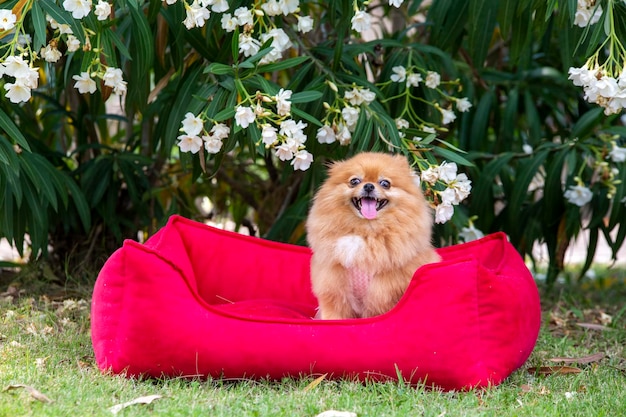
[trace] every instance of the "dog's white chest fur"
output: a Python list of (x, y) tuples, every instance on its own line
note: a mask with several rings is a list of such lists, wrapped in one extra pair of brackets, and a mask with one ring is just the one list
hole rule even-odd
[(368, 292), (372, 277), (371, 273), (359, 267), (359, 261), (358, 257), (364, 255), (365, 242), (360, 236), (354, 235), (348, 235), (338, 239), (335, 247), (337, 257), (342, 265), (348, 272), (350, 290), (348, 294), (348, 301), (355, 312), (359, 315), (363, 313), (363, 305)]

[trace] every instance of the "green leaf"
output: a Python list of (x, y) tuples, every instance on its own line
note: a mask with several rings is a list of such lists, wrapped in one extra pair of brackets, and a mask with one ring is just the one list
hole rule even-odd
[(84, 231), (89, 231), (91, 228), (91, 212), (88, 204), (84, 194), (76, 182), (72, 178), (68, 178), (68, 179), (65, 183), (70, 196), (72, 197), (72, 200), (80, 218), (82, 223)]
[(469, 0), (468, 21), (468, 38), (469, 50), (475, 66), (479, 68), (483, 67), (493, 36), (499, 4), (499, 0)]
[(433, 152), (437, 154), (446, 160), (452, 162), (454, 162), (460, 165), (467, 166), (473, 166), (474, 164), (462, 156), (457, 153), (445, 148), (441, 147), (433, 147)]
[(39, 2), (33, 2), (31, 10), (31, 15), (34, 32), (34, 37), (32, 47), (34, 51), (39, 51), (46, 43), (46, 22), (44, 14)]
[(292, 94), (291, 99), (291, 103), (304, 103), (311, 102), (317, 100), (322, 97), (323, 93), (319, 91), (303, 91)]
[(15, 124), (7, 115), (1, 108), (0, 110), (0, 126), (9, 136), (12, 139), (23, 149), (29, 152), (31, 152), (30, 146), (18, 127)]
[(572, 127), (571, 136), (572, 139), (577, 138), (584, 138), (593, 132), (594, 128), (598, 125), (598, 123), (603, 117), (603, 108), (599, 107), (596, 107), (581, 115)]
[(320, 127), (323, 125), (318, 119), (306, 112), (297, 108), (292, 107), (290, 112), (294, 115), (298, 116), (299, 118), (304, 119), (308, 121), (314, 125)]
[(234, 117), (236, 112), (234, 107), (227, 107), (222, 110), (212, 117), (216, 122), (222, 122), (222, 121), (230, 119)]
[(204, 71), (206, 73), (211, 73), (217, 75), (234, 75), (234, 69), (230, 66), (225, 64), (214, 62), (209, 65)]
[(534, 155), (530, 160), (520, 163), (516, 171), (516, 176), (511, 195), (509, 199), (508, 210), (510, 225), (515, 225), (516, 229), (520, 230), (524, 227), (519, 221), (519, 217), (522, 212), (525, 202), (528, 196), (528, 188), (530, 183), (535, 176), (539, 169), (544, 163), (549, 154), (549, 150), (543, 150)]
[(289, 58), (279, 62), (262, 65), (258, 65), (257, 72), (260, 73), (266, 73), (280, 71), (297, 66), (305, 62), (310, 60), (310, 56), (299, 56), (297, 57)]

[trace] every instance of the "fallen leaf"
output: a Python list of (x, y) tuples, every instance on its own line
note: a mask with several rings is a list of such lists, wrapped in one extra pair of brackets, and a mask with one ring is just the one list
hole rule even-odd
[(328, 374), (326, 373), (322, 375), (314, 380), (310, 383), (304, 388), (303, 392), (307, 392), (313, 389), (317, 386), (326, 378)]
[(150, 404), (154, 401), (163, 397), (160, 395), (150, 395), (148, 396), (143, 396), (127, 402), (113, 406), (108, 409), (111, 413), (116, 414), (128, 407), (133, 405), (140, 404)]
[(593, 330), (607, 331), (612, 330), (611, 328), (603, 325), (591, 323), (576, 323), (577, 326), (588, 329)]
[(588, 356), (577, 358), (572, 358), (560, 357), (550, 358), (549, 361), (554, 362), (561, 362), (571, 364), (573, 363), (578, 364), (587, 364), (599, 361), (605, 357), (605, 354), (600, 352), (601, 353), (596, 353)]
[(7, 391), (17, 389), (23, 389), (27, 391), (33, 399), (45, 403), (51, 403), (54, 401), (36, 389), (30, 386), (23, 384), (13, 384), (15, 385), (10, 385), (6, 387), (3, 391)]
[(541, 366), (539, 367), (534, 367), (528, 368), (528, 372), (532, 374), (538, 375), (542, 375), (546, 376), (553, 375), (577, 374), (583, 371), (579, 368), (567, 366)]
[(327, 410), (317, 415), (316, 417), (357, 417), (357, 413), (347, 411)]

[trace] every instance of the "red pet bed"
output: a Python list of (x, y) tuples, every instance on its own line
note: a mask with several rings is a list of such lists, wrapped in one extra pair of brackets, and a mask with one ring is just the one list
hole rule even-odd
[(424, 266), (417, 271), (407, 291), (396, 307), (386, 314), (372, 318), (335, 321), (314, 320), (316, 300), (312, 294), (309, 279), (310, 250), (306, 248), (259, 239), (217, 229), (173, 215), (166, 226), (144, 244), (128, 241), (107, 260), (96, 282), (92, 304), (92, 340), (98, 366), (103, 371), (135, 376), (169, 376), (279, 379), (285, 376), (318, 375), (376, 380), (401, 379), (414, 383), (424, 382), (444, 389), (464, 389), (498, 384), (526, 361), (535, 345), (540, 325), (540, 306), (536, 284), (521, 258), (502, 233), (490, 235), (480, 240), (439, 249), (443, 262)]

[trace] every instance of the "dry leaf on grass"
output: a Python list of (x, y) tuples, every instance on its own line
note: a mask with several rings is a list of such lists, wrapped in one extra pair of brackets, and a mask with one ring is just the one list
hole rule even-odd
[(133, 405), (140, 404), (149, 404), (158, 399), (163, 397), (160, 395), (151, 395), (147, 396), (143, 396), (127, 402), (113, 406), (108, 409), (111, 413), (116, 414), (128, 407)]
[(326, 373), (322, 375), (314, 380), (310, 383), (304, 388), (303, 392), (307, 392), (313, 389), (319, 385), (327, 376), (328, 374)]
[(14, 384), (6, 387), (3, 391), (7, 391), (17, 389), (23, 389), (27, 391), (33, 399), (45, 403), (51, 403), (54, 401), (36, 389), (30, 386), (23, 384)]
[(528, 368), (528, 373), (535, 375), (542, 375), (547, 376), (552, 375), (556, 375), (577, 374), (582, 372), (582, 370), (578, 368), (569, 366), (542, 366), (538, 367), (534, 367)]
[(608, 331), (612, 330), (611, 328), (603, 325), (592, 323), (576, 323), (577, 326), (587, 329), (592, 330)]
[(347, 411), (327, 410), (317, 415), (316, 417), (357, 417), (357, 414), (353, 412)]
[(557, 357), (548, 359), (549, 361), (554, 362), (561, 362), (571, 364), (573, 363), (578, 364), (587, 364), (597, 362), (604, 358), (606, 354), (599, 352), (601, 353), (596, 353), (588, 356), (576, 358)]

